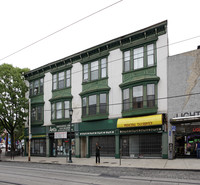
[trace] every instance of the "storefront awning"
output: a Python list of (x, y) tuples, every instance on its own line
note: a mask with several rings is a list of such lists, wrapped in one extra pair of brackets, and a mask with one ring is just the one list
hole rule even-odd
[(158, 114), (160, 115), (155, 115), (139, 117), (127, 118), (122, 118), (118, 119), (117, 124), (117, 128), (122, 128), (139, 127), (144, 127), (149, 126), (162, 125), (163, 120), (162, 118), (162, 114)]
[(200, 120), (200, 115), (196, 115), (198, 116), (192, 116), (182, 117), (178, 117), (170, 119), (170, 123), (173, 124), (183, 123), (194, 122), (199, 122)]

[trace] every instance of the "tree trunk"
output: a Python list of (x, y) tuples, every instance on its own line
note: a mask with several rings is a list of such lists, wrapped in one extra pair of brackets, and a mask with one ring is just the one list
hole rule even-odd
[(14, 131), (11, 131), (10, 138), (11, 136), (11, 158), (15, 159), (14, 158), (15, 146), (14, 135)]

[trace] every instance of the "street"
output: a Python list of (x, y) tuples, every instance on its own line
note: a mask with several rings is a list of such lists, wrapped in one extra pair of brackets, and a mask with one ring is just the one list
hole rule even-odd
[(137, 185), (156, 185), (160, 184), (165, 185), (192, 184), (200, 184), (200, 171), (159, 170), (130, 168), (114, 167), (90, 166), (68, 165), (49, 164), (45, 164), (22, 162), (23, 163), (15, 162), (0, 162), (0, 184), (5, 185), (11, 184), (16, 185), (31, 185), (62, 184), (68, 184), (72, 185), (89, 184), (97, 185), (104, 184), (102, 185), (122, 184), (127, 185), (132, 184)]

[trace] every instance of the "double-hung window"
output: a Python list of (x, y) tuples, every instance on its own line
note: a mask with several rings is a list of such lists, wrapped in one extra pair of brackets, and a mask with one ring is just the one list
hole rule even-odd
[(93, 96), (89, 96), (89, 115), (95, 115), (96, 113), (97, 105), (96, 107), (97, 101), (96, 95), (91, 95)]
[(154, 45), (152, 44), (148, 45), (147, 46), (147, 65), (150, 66), (154, 65)]
[(94, 61), (88, 63), (83, 65), (83, 82), (93, 81), (96, 80), (104, 78), (108, 77), (107, 76), (107, 58), (101, 58), (101, 59)]
[(143, 86), (135, 86), (137, 87), (133, 87), (133, 108), (142, 108), (143, 106)]
[(100, 104), (99, 108), (100, 106), (100, 111), (98, 112), (102, 113), (102, 114), (107, 112), (107, 107), (106, 94), (100, 94)]
[(91, 62), (91, 80), (94, 80), (98, 79), (98, 61), (93, 61), (95, 62)]
[(85, 116), (86, 116), (87, 112), (87, 100), (85, 96), (82, 100), (82, 115)]
[(66, 88), (71, 86), (71, 71), (70, 69), (65, 71), (64, 71), (54, 74), (53, 75), (52, 83), (53, 85), (53, 90), (61, 89)]
[(44, 80), (45, 79), (41, 78), (30, 82), (29, 89), (30, 96), (43, 94), (44, 84)]
[(154, 107), (155, 105), (155, 85), (153, 84), (147, 84), (147, 107)]
[(144, 61), (144, 47), (139, 47), (141, 48), (137, 48), (133, 50), (133, 57), (134, 65), (133, 63), (134, 69), (138, 69), (143, 68), (144, 64), (143, 59)]
[(55, 102), (57, 103), (52, 103), (51, 108), (51, 118), (52, 120), (61, 119), (66, 119), (70, 117), (69, 114), (70, 105), (70, 101), (68, 100), (64, 100), (66, 101)]
[(35, 106), (31, 108), (31, 122), (33, 122), (42, 121), (43, 119), (43, 106)]
[(125, 52), (124, 53), (124, 70), (125, 72), (130, 71), (130, 50)]
[(129, 93), (129, 89), (124, 89), (123, 92), (123, 109), (124, 111), (129, 110), (130, 106), (130, 102)]

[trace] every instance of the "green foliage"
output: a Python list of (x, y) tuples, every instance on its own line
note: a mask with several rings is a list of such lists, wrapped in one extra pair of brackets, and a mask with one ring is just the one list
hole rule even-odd
[(8, 132), (11, 136), (11, 141), (13, 136), (14, 139), (14, 133), (16, 136), (16, 132), (24, 132), (20, 129), (23, 129), (24, 127), (25, 120), (28, 115), (27, 111), (28, 109), (28, 100), (25, 96), (27, 91), (28, 91), (28, 87), (26, 86), (24, 77), (24, 73), (29, 71), (29, 69), (21, 69), (16, 67), (16, 68), (9, 64), (4, 64), (0, 65), (0, 127), (4, 127)]

